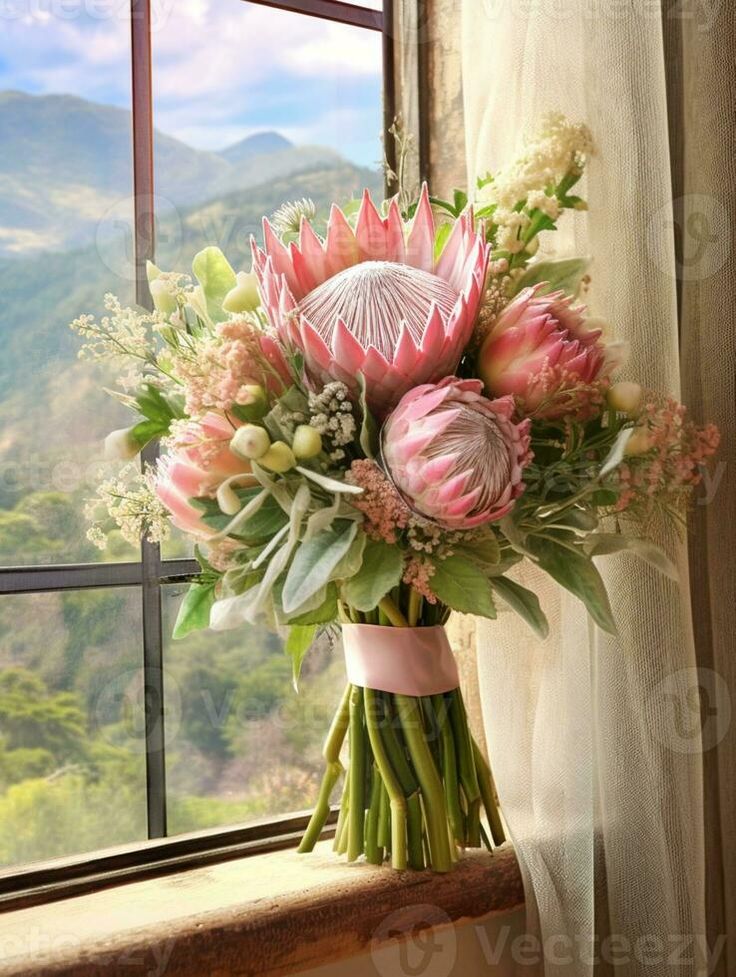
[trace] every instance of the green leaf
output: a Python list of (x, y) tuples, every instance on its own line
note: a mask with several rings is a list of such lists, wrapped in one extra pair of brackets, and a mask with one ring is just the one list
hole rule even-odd
[(362, 418), (359, 442), (366, 457), (372, 459), (376, 457), (379, 449), (379, 436), (378, 427), (367, 404), (366, 389), (366, 381), (362, 373), (358, 373), (357, 377), (360, 389), (360, 403)]
[(624, 551), (631, 552), (673, 581), (679, 582), (679, 574), (676, 567), (664, 550), (651, 541), (639, 538), (634, 538), (614, 533), (594, 533), (588, 537), (585, 543), (586, 552), (591, 556), (602, 556)]
[(292, 661), (293, 687), (298, 691), (298, 682), (303, 661), (313, 642), (317, 631), (317, 624), (303, 625), (296, 625), (291, 627), (285, 643), (285, 651)]
[(461, 553), (474, 561), (485, 565), (494, 566), (499, 563), (501, 556), (500, 547), (497, 538), (492, 534), (477, 541), (456, 546), (454, 550)]
[(289, 619), (289, 623), (294, 625), (326, 624), (334, 621), (337, 617), (337, 585), (331, 581), (324, 590), (324, 599), (314, 609), (306, 611)]
[(493, 601), (490, 583), (478, 565), (462, 556), (455, 555), (434, 563), (435, 571), (430, 580), (430, 586), (439, 599), (454, 610), (495, 619), (496, 609)]
[(339, 520), (328, 530), (321, 533), (299, 546), (289, 569), (284, 586), (282, 597), (283, 610), (287, 614), (299, 608), (311, 596), (326, 585), (335, 569), (350, 548), (358, 529), (357, 523), (351, 521)]
[(400, 582), (403, 570), (404, 557), (400, 549), (381, 540), (366, 540), (362, 564), (357, 574), (342, 585), (342, 596), (349, 605), (360, 611), (370, 611), (377, 607), (380, 600)]
[(215, 599), (215, 582), (202, 583), (194, 582), (190, 586), (180, 606), (173, 632), (173, 639), (182, 639), (192, 632), (209, 628), (210, 611)]
[(336, 566), (333, 571), (330, 578), (332, 580), (344, 580), (352, 578), (360, 569), (363, 561), (363, 556), (367, 540), (367, 536), (362, 532), (356, 533), (356, 535), (350, 547), (345, 555)]
[(491, 584), (494, 590), (510, 608), (520, 615), (540, 638), (545, 639), (549, 632), (549, 625), (546, 616), (542, 610), (537, 597), (531, 590), (506, 577), (500, 576), (492, 578)]
[(583, 602), (596, 623), (604, 630), (612, 634), (616, 634), (616, 628), (604, 583), (597, 569), (588, 556), (578, 547), (572, 544), (561, 544), (551, 539), (530, 535), (527, 539), (527, 545), (539, 564), (549, 575)]
[(201, 286), (205, 296), (208, 316), (215, 322), (222, 321), (228, 317), (222, 308), (222, 304), (228, 292), (236, 286), (237, 282), (235, 273), (220, 249), (212, 245), (201, 250), (194, 258), (192, 264), (193, 273)]
[(434, 245), (434, 258), (435, 262), (438, 261), (443, 251), (452, 230), (452, 225), (449, 223), (442, 223), (439, 227), (436, 233)]
[(131, 438), (137, 446), (139, 451), (152, 441), (163, 436), (169, 432), (169, 424), (163, 425), (159, 421), (146, 420), (140, 422), (129, 429), (129, 434)]
[(540, 294), (544, 294), (562, 289), (568, 295), (576, 295), (589, 262), (588, 258), (568, 258), (566, 259), (553, 259), (536, 261), (529, 265), (522, 276), (518, 279), (514, 286), (511, 294), (516, 295), (524, 288), (545, 282), (547, 286), (540, 290)]

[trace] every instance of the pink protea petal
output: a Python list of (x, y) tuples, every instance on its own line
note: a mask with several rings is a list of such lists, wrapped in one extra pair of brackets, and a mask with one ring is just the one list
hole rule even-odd
[(397, 200), (394, 198), (390, 203), (386, 225), (386, 252), (385, 256), (386, 260), (400, 263), (404, 263), (405, 259), (405, 250), (404, 227)]
[(357, 339), (348, 329), (343, 320), (338, 320), (333, 336), (332, 345), (334, 356), (348, 372), (355, 373), (361, 370), (366, 356), (366, 352)]
[(328, 222), (325, 249), (325, 265), (326, 277), (334, 275), (359, 261), (359, 248), (353, 231), (343, 213), (337, 206), (333, 204)]
[(296, 276), (289, 251), (273, 230), (268, 220), (264, 217), (263, 224), (264, 243), (275, 274), (284, 276), (292, 293), (299, 298), (303, 296)]
[(368, 191), (364, 190), (356, 224), (355, 236), (359, 249), (361, 261), (385, 259), (387, 251), (386, 228), (383, 221), (375, 207)]
[(428, 186), (424, 183), (409, 235), (406, 246), (406, 261), (413, 266), (429, 272), (434, 271), (434, 245), (435, 227), (433, 214), (429, 197)]
[(322, 243), (306, 217), (302, 216), (300, 227), (299, 242), (299, 248), (310, 271), (315, 284), (322, 282), (326, 277), (325, 264), (325, 253)]
[(419, 351), (409, 330), (406, 323), (402, 323), (400, 330), (399, 337), (394, 356), (394, 364), (398, 370), (409, 375), (419, 358)]
[(429, 362), (436, 361), (440, 354), (444, 343), (445, 335), (445, 324), (438, 308), (433, 305), (431, 309), (427, 326), (421, 346), (421, 351), (424, 358)]

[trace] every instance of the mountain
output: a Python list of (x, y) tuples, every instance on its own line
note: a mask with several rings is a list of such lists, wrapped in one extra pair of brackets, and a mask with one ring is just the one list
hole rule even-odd
[[(0, 255), (15, 256), (80, 247), (94, 238), (100, 224), (126, 218), (130, 205), (132, 170), (131, 117), (129, 111), (67, 95), (36, 96), (14, 91), (0, 92), (0, 208)], [(265, 173), (271, 180), (314, 169), (337, 166), (344, 162), (338, 153), (325, 147), (295, 146), (276, 132), (257, 133), (218, 153), (199, 150), (159, 131), (155, 132), (156, 193), (178, 209), (263, 183)]]
[(255, 156), (265, 154), (270, 154), (292, 148), (293, 144), (279, 133), (272, 131), (267, 131), (254, 134), (222, 150), (217, 154), (227, 161), (234, 164), (238, 164)]

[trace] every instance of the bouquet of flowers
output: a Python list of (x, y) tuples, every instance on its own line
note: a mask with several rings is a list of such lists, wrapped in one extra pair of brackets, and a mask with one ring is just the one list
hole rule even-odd
[[(595, 558), (626, 549), (672, 575), (670, 560), (649, 539), (654, 520), (682, 517), (683, 505), (719, 441), (716, 429), (695, 427), (682, 406), (614, 376), (625, 354), (579, 301), (587, 286), (585, 259), (543, 260), (537, 254), (540, 234), (554, 230), (563, 212), (586, 206), (573, 192), (593, 147), (587, 129), (554, 116), (520, 159), (478, 183), (472, 207), (463, 190), (447, 201), (405, 189), (378, 208), (367, 193), (321, 225), (309, 200), (288, 204), (263, 225), (262, 244), (253, 243), (253, 270), (235, 272), (219, 249), (210, 246), (195, 256), (192, 277), (148, 267), (153, 312), (125, 309), (110, 295), (101, 321), (85, 315), (74, 323), (91, 357), (124, 356), (129, 365), (119, 397), (138, 415), (134, 425), (107, 438), (108, 452), (131, 459), (151, 441), (161, 442), (157, 464), (107, 482), (91, 502), (92, 538), (104, 545), (104, 522), (111, 516), (127, 538), (162, 540), (172, 524), (194, 539), (201, 572), (181, 605), (176, 636), (201, 628), (228, 629), (264, 621), (283, 632), (297, 681), (303, 658), (320, 628), (342, 629), (348, 683), (326, 741), (324, 781), (301, 850), (311, 850), (325, 826), (334, 789), (345, 774), (334, 847), (349, 858), (447, 872), (463, 848), (504, 841), (491, 772), (470, 730), (444, 625), (452, 611), (494, 618), (502, 606), (518, 613), (542, 637), (549, 627), (537, 596), (514, 579), (514, 565), (530, 560), (584, 603), (598, 627), (611, 632), (616, 626)], [(350, 747), (347, 772), (341, 758), (346, 738)]]

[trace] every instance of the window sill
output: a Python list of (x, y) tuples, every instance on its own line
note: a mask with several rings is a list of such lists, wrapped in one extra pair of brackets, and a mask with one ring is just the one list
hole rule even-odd
[(518, 908), (523, 902), (523, 886), (513, 850), (508, 844), (494, 853), (467, 854), (452, 873), (442, 876), (429, 873), (396, 872), (367, 865), (349, 865), (332, 854), (330, 843), (322, 843), (315, 854), (302, 857), (292, 850), (248, 857), (154, 879), (140, 881), (46, 905), (0, 914), (0, 977), (113, 977), (137, 973), (171, 977), (279, 977), (366, 952), (373, 946), (377, 929), (389, 913), (421, 906), (420, 927), (433, 923), (426, 907), (436, 910), (436, 924), (476, 919)]

